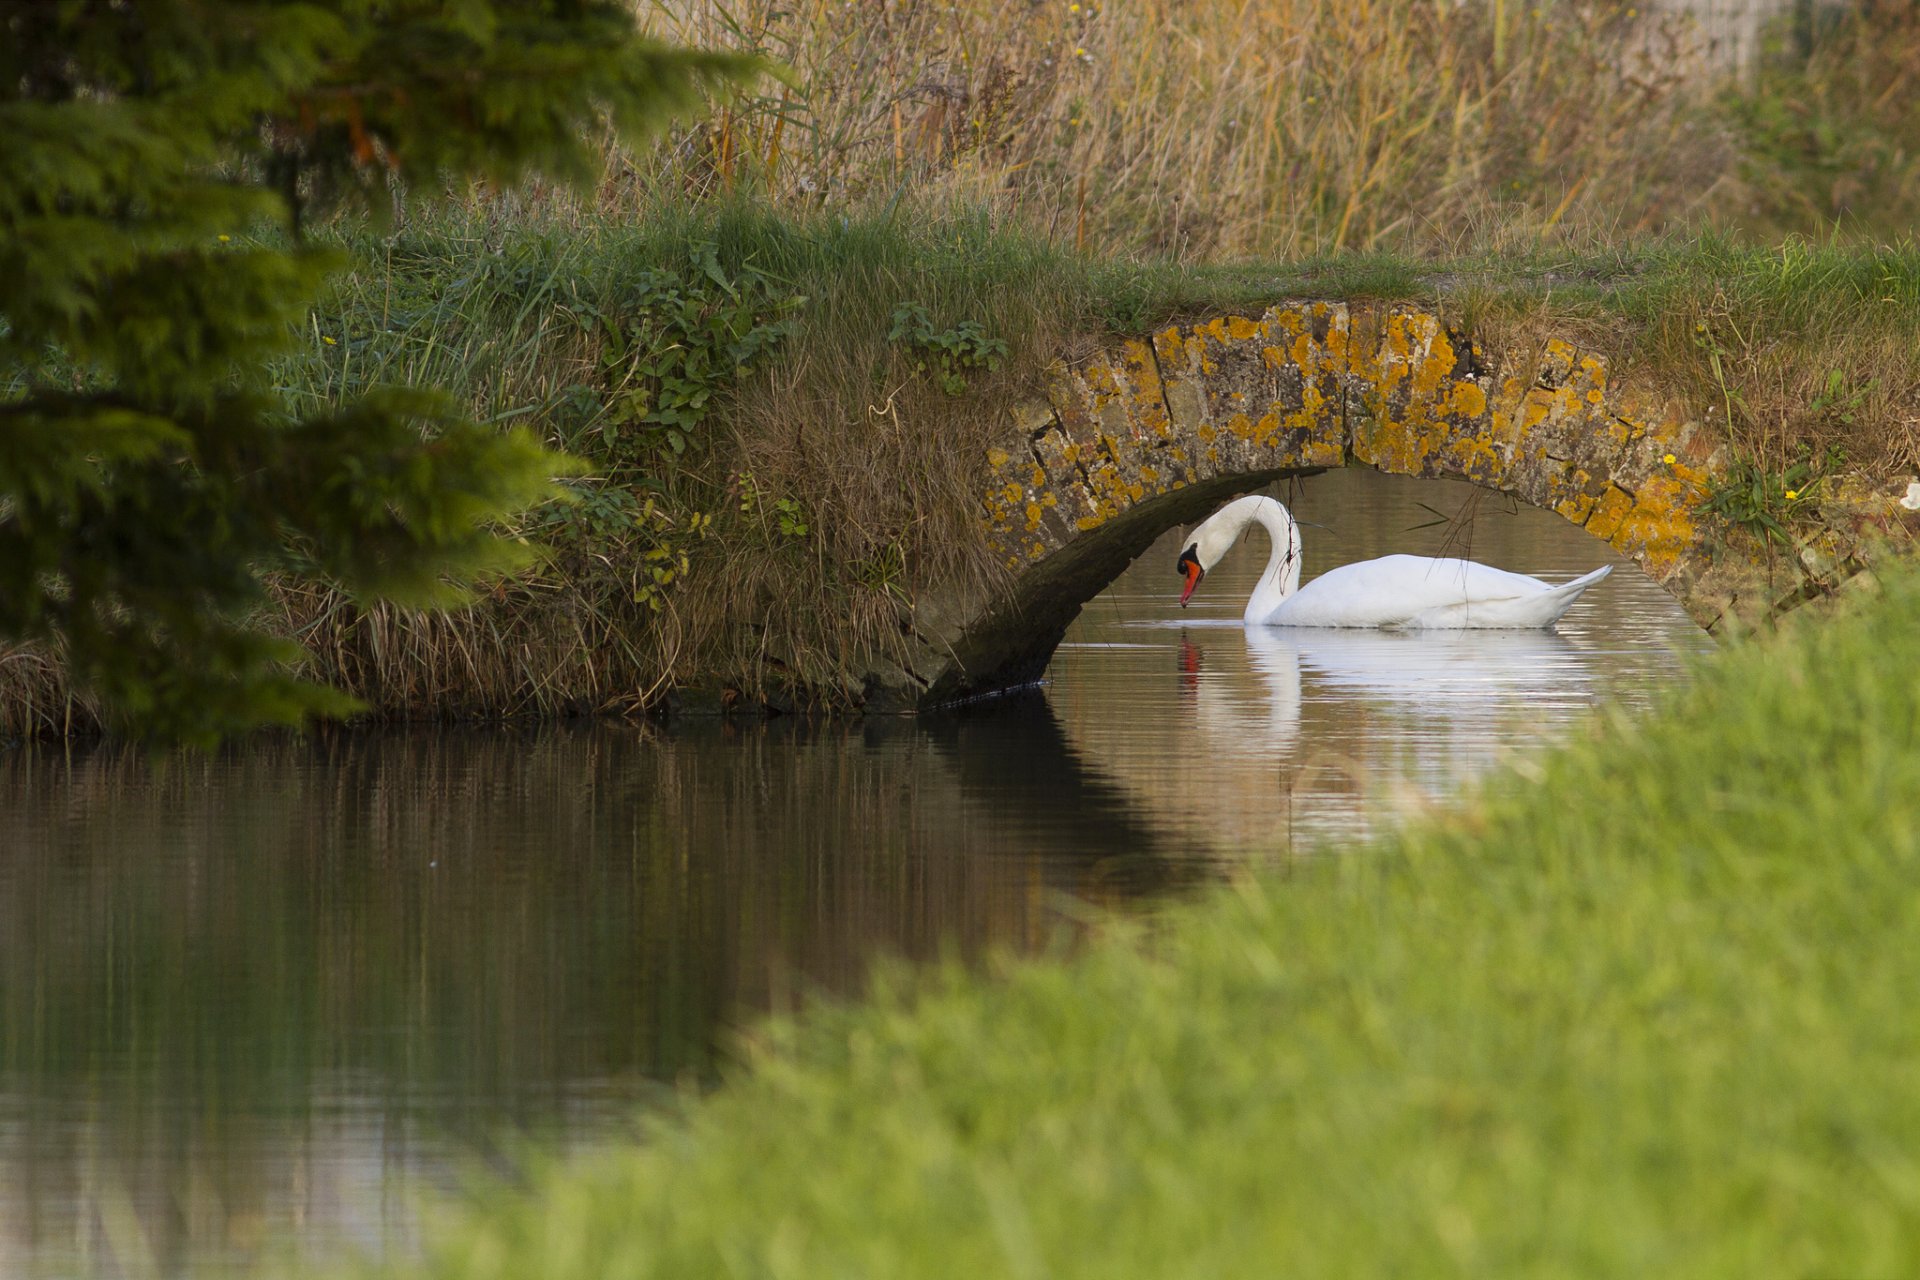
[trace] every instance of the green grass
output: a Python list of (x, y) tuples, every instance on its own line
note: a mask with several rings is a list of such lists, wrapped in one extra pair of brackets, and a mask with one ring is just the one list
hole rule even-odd
[(378, 1274), (433, 1278), (660, 1276), (1582, 1276), (1909, 1276), (1920, 1270), (1920, 895), (1920, 585), (1904, 580), (1852, 615), (1722, 654), (1656, 718), (1606, 718), (1591, 739), (1517, 766), (1443, 822), (1255, 876), (1172, 913), (1149, 935), (1116, 935), (1076, 957), (886, 984), (877, 998), (771, 1030), (731, 1083), (654, 1126), (648, 1141), (536, 1173), (529, 1189), (485, 1191), (433, 1229), (426, 1255)]

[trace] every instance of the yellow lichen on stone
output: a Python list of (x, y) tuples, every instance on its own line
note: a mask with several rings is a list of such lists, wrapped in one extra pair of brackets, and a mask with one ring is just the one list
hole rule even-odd
[(1456, 383), (1452, 395), (1451, 412), (1469, 418), (1478, 419), (1487, 413), (1487, 400), (1484, 390), (1475, 382), (1469, 379), (1463, 379)]
[(987, 457), (990, 468), (997, 470), (1006, 464), (1010, 458), (1010, 454), (1005, 450), (998, 448), (988, 448)]
[(1674, 464), (1666, 465), (1665, 470), (1676, 484), (1684, 487), (1688, 494), (1688, 501), (1695, 504), (1705, 492), (1708, 473), (1703, 469), (1688, 465), (1685, 461), (1677, 460)]
[[(1332, 314), (1329, 330), (1324, 346), (1327, 367), (1340, 372), (1346, 371), (1350, 363), (1351, 337), (1350, 314), (1344, 307), (1327, 309)], [(1316, 314), (1321, 314), (1318, 308), (1327, 304), (1316, 304)]]
[(1164, 440), (1171, 435), (1171, 427), (1153, 348), (1148, 342), (1136, 338), (1126, 340), (1122, 345), (1121, 358), (1126, 374), (1126, 383), (1131, 393), (1127, 407), (1127, 415), (1142, 434)]
[(1631, 510), (1625, 513), (1611, 534), (1602, 534), (1620, 553), (1636, 560), (1646, 572), (1658, 582), (1676, 572), (1689, 548), (1698, 540), (1699, 532), (1692, 513), (1695, 496), (1683, 482), (1672, 477), (1653, 475), (1641, 484)]
[(1585, 524), (1587, 531), (1604, 540), (1610, 541), (1634, 505), (1634, 496), (1611, 483), (1597, 501)]
[(1325, 436), (1310, 438), (1304, 443), (1300, 455), (1300, 460), (1303, 466), (1335, 467), (1343, 465), (1345, 461), (1345, 443), (1336, 433)]
[(1440, 445), (1433, 454), (1444, 466), (1477, 483), (1495, 485), (1502, 477), (1506, 468), (1506, 457), (1493, 441), (1471, 430), (1456, 430), (1441, 436)]
[(1572, 369), (1578, 351), (1571, 343), (1559, 338), (1549, 338), (1544, 345), (1542, 364), (1545, 371), (1555, 379), (1563, 378)]
[(1579, 490), (1574, 490), (1552, 502), (1551, 509), (1576, 524), (1586, 524), (1595, 504), (1595, 500), (1591, 495)]
[(1414, 367), (1412, 386), (1415, 395), (1430, 403), (1452, 377), (1458, 363), (1457, 354), (1447, 334), (1436, 318), (1424, 315), (1415, 318), (1419, 322), (1408, 327), (1420, 329), (1425, 353)]
[(1520, 409), (1517, 435), (1526, 436), (1547, 419), (1555, 407), (1554, 392), (1535, 387), (1527, 393)]
[(1270, 449), (1278, 444), (1281, 433), (1280, 419), (1277, 413), (1269, 412), (1257, 420), (1252, 426), (1251, 434), (1253, 444)]

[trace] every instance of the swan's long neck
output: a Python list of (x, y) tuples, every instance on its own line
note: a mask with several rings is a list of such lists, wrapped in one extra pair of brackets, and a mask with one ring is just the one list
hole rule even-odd
[(1297, 524), (1281, 504), (1270, 498), (1256, 496), (1247, 500), (1247, 523), (1259, 523), (1269, 534), (1271, 545), (1269, 561), (1248, 603), (1243, 619), (1250, 623), (1263, 622), (1272, 611), (1298, 588), (1301, 571), (1302, 543)]
[(1270, 558), (1243, 616), (1248, 623), (1263, 623), (1269, 614), (1298, 588), (1301, 569), (1301, 541), (1296, 522), (1282, 505), (1268, 496), (1247, 496), (1228, 504), (1195, 531), (1196, 539), (1203, 545), (1219, 549), (1203, 553), (1202, 564), (1217, 562), (1241, 537), (1250, 525), (1257, 523), (1268, 532), (1271, 544)]

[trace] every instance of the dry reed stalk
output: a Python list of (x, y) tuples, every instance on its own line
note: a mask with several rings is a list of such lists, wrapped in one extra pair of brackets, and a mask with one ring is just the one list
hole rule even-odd
[[(702, 124), (652, 156), (626, 158), (636, 172), (725, 187), (751, 160), (758, 189), (776, 201), (841, 202), (907, 184), (936, 198), (992, 193), (1036, 224), (1072, 227), (1074, 237), (1108, 249), (1173, 251), (1209, 258), (1401, 244), (1453, 232), (1481, 210), (1496, 208), (1544, 233), (1593, 211), (1661, 225), (1698, 209), (1698, 173), (1726, 165), (1718, 138), (1681, 128), (1712, 88), (1710, 77), (1689, 75), (1682, 26), (1620, 3), (1547, 0), (1523, 11), (1398, 0), (1182, 0), (1006, 6), (982, 0), (935, 6), (872, 0), (783, 9), (768, 0), (688, 0), (641, 11), (664, 39), (756, 49), (792, 68), (797, 86), (727, 104), (705, 149), (684, 142), (715, 128)], [(780, 131), (780, 153), (737, 154), (729, 142), (741, 120), (758, 120), (757, 138)]]

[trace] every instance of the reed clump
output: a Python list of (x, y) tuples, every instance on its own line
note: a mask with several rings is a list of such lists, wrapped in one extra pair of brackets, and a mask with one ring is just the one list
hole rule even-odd
[(1634, 232), (1671, 225), (1700, 211), (1708, 192), (1697, 176), (1725, 168), (1723, 137), (1695, 117), (1706, 85), (1687, 24), (1645, 7), (1569, 0), (1434, 5), (1403, 0), (1158, 0), (1007, 5), (971, 0), (935, 6), (864, 0), (785, 5), (768, 0), (696, 0), (640, 6), (641, 19), (665, 39), (764, 53), (791, 68), (791, 79), (726, 103), (663, 149), (627, 157), (602, 198), (618, 202), (624, 187), (663, 184), (694, 192), (751, 189), (777, 202), (836, 206), (907, 187), (946, 200), (995, 200), (1077, 248), (1159, 253), (1190, 260), (1429, 245), (1491, 218), (1546, 233), (1562, 223)]

